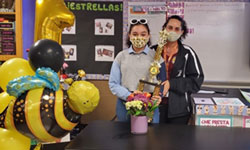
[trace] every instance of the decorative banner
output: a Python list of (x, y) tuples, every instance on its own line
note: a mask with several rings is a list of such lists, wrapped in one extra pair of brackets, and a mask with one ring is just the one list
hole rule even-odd
[(167, 13), (167, 17), (170, 16), (174, 15), (178, 15), (182, 17), (184, 17), (184, 2), (167, 2), (168, 11)]

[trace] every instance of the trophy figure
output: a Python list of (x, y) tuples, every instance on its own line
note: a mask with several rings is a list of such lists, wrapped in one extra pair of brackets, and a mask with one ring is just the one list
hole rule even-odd
[(160, 89), (161, 81), (157, 80), (156, 76), (160, 73), (160, 69), (159, 71), (160, 65), (161, 55), (163, 48), (167, 41), (167, 38), (168, 34), (166, 30), (163, 30), (159, 32), (160, 36), (158, 43), (158, 48), (157, 46), (156, 52), (154, 57), (154, 61), (152, 62), (150, 67), (149, 70), (149, 79), (147, 80), (143, 79), (139, 80), (139, 84), (137, 90), (139, 91), (143, 91), (144, 89), (145, 84), (149, 84), (150, 85), (155, 86), (153, 93), (153, 95), (159, 95), (160, 91)]

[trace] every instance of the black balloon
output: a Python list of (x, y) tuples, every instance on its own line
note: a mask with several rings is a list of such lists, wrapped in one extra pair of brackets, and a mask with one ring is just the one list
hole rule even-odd
[(58, 72), (62, 66), (64, 62), (64, 53), (63, 49), (60, 44), (59, 44), (55, 41), (47, 39), (41, 39), (43, 40), (39, 40), (32, 45), (29, 51), (29, 62), (32, 67), (36, 70), (37, 68), (44, 67), (49, 67), (56, 72)]

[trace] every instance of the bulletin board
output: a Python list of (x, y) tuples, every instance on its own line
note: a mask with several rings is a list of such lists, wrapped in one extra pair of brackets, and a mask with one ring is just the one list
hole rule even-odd
[(77, 73), (77, 69), (82, 69), (89, 75), (93, 75), (95, 79), (99, 75), (103, 76), (110, 73), (110, 69), (113, 61), (117, 53), (122, 50), (123, 36), (122, 28), (123, 26), (123, 5), (122, 1), (118, 2), (112, 2), (90, 1), (65, 1), (66, 6), (74, 13), (75, 17), (75, 24), (69, 28), (65, 28), (62, 34), (62, 46), (65, 52), (65, 61), (69, 66), (66, 71), (70, 73)]

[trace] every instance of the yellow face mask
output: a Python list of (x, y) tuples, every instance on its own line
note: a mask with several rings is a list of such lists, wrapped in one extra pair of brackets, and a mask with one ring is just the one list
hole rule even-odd
[(142, 36), (138, 36), (130, 38), (130, 41), (134, 47), (138, 48), (142, 48), (148, 43), (149, 39), (150, 38), (140, 37)]

